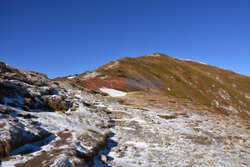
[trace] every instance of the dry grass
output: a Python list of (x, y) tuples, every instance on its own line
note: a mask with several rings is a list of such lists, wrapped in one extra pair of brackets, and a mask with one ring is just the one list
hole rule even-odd
[(0, 141), (0, 159), (4, 157), (9, 154), (8, 144), (6, 142), (2, 141)]
[(167, 116), (169, 115), (157, 115), (160, 117), (166, 119), (176, 119), (178, 117), (174, 115)]
[[(218, 101), (220, 105), (228, 106), (230, 105), (235, 107), (238, 111), (242, 110), (243, 112), (239, 112), (237, 115), (245, 119), (249, 119), (249, 117), (244, 111), (250, 111), (250, 101), (245, 96), (245, 94), (250, 95), (250, 77), (238, 74), (231, 71), (191, 61), (180, 60), (166, 55), (160, 54), (163, 55), (159, 57), (145, 56), (134, 58), (130, 58), (128, 57), (117, 60), (120, 64), (110, 68), (106, 68), (112, 63), (109, 63), (95, 70), (100, 75), (96, 76), (100, 78), (104, 76), (108, 79), (113, 78), (111, 79), (123, 78), (126, 82), (126, 78), (131, 77), (138, 79), (155, 79), (160, 78), (163, 82), (163, 88), (158, 91), (159, 95), (164, 96), (187, 100), (191, 103), (204, 105), (222, 114), (228, 114), (227, 111), (222, 109), (222, 107), (218, 107), (212, 106), (214, 100)], [(137, 91), (154, 93), (155, 90), (149, 89), (128, 89), (125, 82), (120, 90), (128, 92), (133, 92)], [(87, 85), (81, 78), (87, 73), (84, 73), (77, 76), (72, 82), (77, 85), (83, 87)], [(218, 93), (220, 88), (224, 90), (230, 95), (230, 100), (223, 99)]]

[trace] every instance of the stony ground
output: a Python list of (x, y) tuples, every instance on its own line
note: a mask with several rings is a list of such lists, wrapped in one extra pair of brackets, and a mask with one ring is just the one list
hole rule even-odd
[[(69, 111), (65, 113), (45, 112), (29, 112), (33, 118), (27, 119), (20, 117), (16, 117), (19, 123), (27, 126), (31, 121), (51, 134), (46, 138), (39, 142), (23, 146), (13, 151), (12, 156), (2, 162), (1, 166), (31, 166), (36, 162), (40, 163), (42, 167), (47, 165), (56, 166), (65, 166), (81, 161), (70, 154), (75, 150), (85, 153), (95, 144), (90, 142), (86, 136), (90, 134), (101, 134), (96, 136), (97, 139), (106, 134), (100, 131), (102, 125), (105, 132), (112, 132), (106, 146), (95, 158), (93, 163), (87, 164), (90, 166), (173, 166), (249, 166), (249, 122), (240, 119), (217, 115), (204, 111), (191, 111), (187, 108), (179, 109), (179, 111), (169, 111), (168, 108), (137, 108), (120, 104), (100, 95), (94, 95), (79, 91), (72, 91), (72, 100), (76, 102), (75, 111)], [(6, 121), (11, 126), (15, 121)], [(113, 125), (108, 128), (110, 118)], [(16, 115), (24, 111), (16, 110)], [(95, 139), (91, 136), (90, 140)], [(85, 103), (79, 103), (80, 100)]]
[[(13, 155), (5, 159), (1, 162), (1, 166), (31, 166), (35, 164), (40, 164), (37, 166), (75, 166), (80, 164), (90, 166), (180, 166), (249, 166), (250, 157), (249, 142), (249, 122), (235, 117), (224, 116), (212, 114), (204, 110), (196, 111), (187, 107), (180, 107), (175, 111), (169, 107), (151, 107), (145, 108), (129, 106), (121, 104), (108, 97), (90, 94), (79, 90), (71, 89), (69, 98), (75, 103), (75, 107), (65, 113), (51, 112), (27, 112), (30, 114), (29, 119), (19, 116), (13, 116), (9, 117), (17, 120), (8, 120), (1, 117), (0, 121), (7, 124), (1, 130), (17, 124), (18, 123), (22, 124), (28, 132), (32, 129), (31, 125), (38, 127), (49, 134), (42, 140), (19, 147), (10, 154)], [(98, 142), (102, 142), (104, 135), (108, 136), (108, 142), (104, 146), (92, 160), (81, 162), (82, 157), (75, 154), (85, 154), (94, 150)], [(13, 109), (16, 115), (21, 114), (28, 113), (21, 110)], [(125, 96), (122, 100), (126, 100)]]
[(113, 134), (109, 141), (109, 146), (96, 157), (95, 162), (93, 166), (100, 166), (101, 162), (100, 159), (110, 166), (185, 166), (249, 166), (250, 157), (249, 142), (249, 122), (233, 117), (217, 115), (204, 111), (191, 111), (187, 108), (179, 109), (179, 111), (170, 111), (166, 108), (137, 108), (119, 105), (109, 104), (104, 104), (100, 101), (99, 106), (104, 109), (110, 111), (109, 115), (115, 123), (111, 130)]

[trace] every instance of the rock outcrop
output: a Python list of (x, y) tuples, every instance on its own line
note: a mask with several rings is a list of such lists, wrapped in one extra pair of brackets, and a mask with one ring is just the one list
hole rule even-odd
[(15, 68), (5, 64), (4, 62), (0, 62), (0, 104), (4, 104), (9, 106), (22, 108), (27, 111), (32, 110), (56, 111), (67, 111), (72, 104), (66, 99), (66, 90), (60, 87), (59, 87), (58, 83), (49, 80), (45, 74), (30, 71), (26, 71)]

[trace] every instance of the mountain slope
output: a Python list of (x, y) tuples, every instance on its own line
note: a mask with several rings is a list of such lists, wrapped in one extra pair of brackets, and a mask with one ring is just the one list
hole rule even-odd
[[(130, 92), (126, 97), (124, 92), (119, 92), (120, 97), (112, 97), (99, 95), (100, 91), (94, 90), (90, 93), (85, 91), (81, 81), (86, 81), (86, 77), (98, 75), (103, 71), (87, 72), (81, 75), (57, 79), (62, 81), (56, 82), (49, 80), (44, 74), (16, 69), (0, 61), (0, 167), (7, 167), (13, 166), (20, 167), (42, 167), (87, 166), (99, 167), (105, 166), (171, 166), (248, 166), (249, 158), (249, 121), (233, 115), (226, 116), (211, 113), (212, 109), (200, 104), (196, 104), (185, 98), (178, 98), (166, 92), (165, 88), (157, 90), (150, 89), (137, 91), (123, 88)], [(116, 90), (103, 88), (99, 90), (108, 92), (112, 91), (113, 95), (118, 95)], [(109, 69), (119, 65), (119, 61), (108, 64)]]
[[(123, 79), (123, 86), (115, 88), (128, 92), (156, 92), (160, 95), (184, 99), (186, 99), (195, 104), (200, 104), (208, 106), (223, 114), (234, 114), (246, 119), (249, 119), (250, 103), (250, 77), (238, 74), (234, 72), (220, 68), (189, 60), (181, 60), (163, 54), (155, 53), (150, 55), (134, 58), (127, 57), (114, 61), (112, 61), (100, 67), (93, 71), (80, 74), (81, 75), (55, 79), (58, 80), (69, 80), (79, 86), (86, 88), (87, 86), (86, 80), (90, 77), (94, 77), (103, 79), (104, 85), (106, 80), (113, 79)], [(153, 79), (161, 79), (162, 88), (155, 90), (145, 87), (142, 79), (152, 80)], [(140, 84), (139, 88), (132, 89), (127, 86), (128, 82), (127, 78), (136, 78), (137, 87)], [(96, 80), (96, 84), (98, 85), (98, 80)]]

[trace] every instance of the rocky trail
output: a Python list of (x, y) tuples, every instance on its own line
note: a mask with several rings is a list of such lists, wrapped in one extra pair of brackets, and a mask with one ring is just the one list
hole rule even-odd
[(110, 146), (99, 154), (95, 159), (93, 166), (100, 166), (101, 161), (110, 166), (196, 166), (249, 166), (249, 123), (240, 119), (216, 115), (207, 112), (191, 111), (184, 110), (179, 112), (168, 111), (157, 108), (144, 108), (142, 109), (119, 105), (99, 104), (100, 107), (109, 111), (109, 115), (113, 121), (113, 125), (110, 129), (113, 134), (110, 140)]
[[(68, 166), (80, 163), (81, 159), (85, 160), (83, 164), (87, 166), (249, 166), (249, 126), (248, 122), (241, 119), (224, 116), (215, 115), (207, 112), (191, 111), (184, 109), (178, 112), (170, 111), (160, 108), (137, 108), (120, 104), (106, 97), (99, 95), (95, 95), (84, 92), (79, 91), (71, 91), (73, 99), (77, 105), (75, 111), (69, 111), (61, 114), (55, 113), (39, 113), (35, 112), (31, 114), (34, 118), (28, 121), (36, 120), (41, 127), (56, 135), (50, 135), (42, 141), (42, 145), (40, 140), (33, 149), (34, 144), (21, 147), (11, 153), (13, 156), (2, 162), (1, 166), (31, 166), (34, 164), (41, 164), (40, 166)], [(88, 154), (87, 150), (94, 152), (91, 159), (87, 160), (85, 156), (70, 155), (72, 149), (80, 154)], [(79, 135), (86, 131), (86, 126), (95, 127), (95, 131), (89, 129), (86, 136)], [(89, 143), (87, 135), (94, 133), (97, 141), (92, 143), (95, 138), (91, 136)], [(100, 143), (104, 142), (102, 146), (98, 145), (98, 140)], [(97, 127), (104, 130), (98, 132)], [(56, 120), (56, 126), (51, 124)], [(90, 147), (96, 145), (96, 149)], [(24, 121), (19, 118), (19, 122)], [(99, 120), (100, 125), (97, 125)], [(28, 151), (31, 148), (34, 150)], [(80, 104), (79, 102), (85, 102)]]

